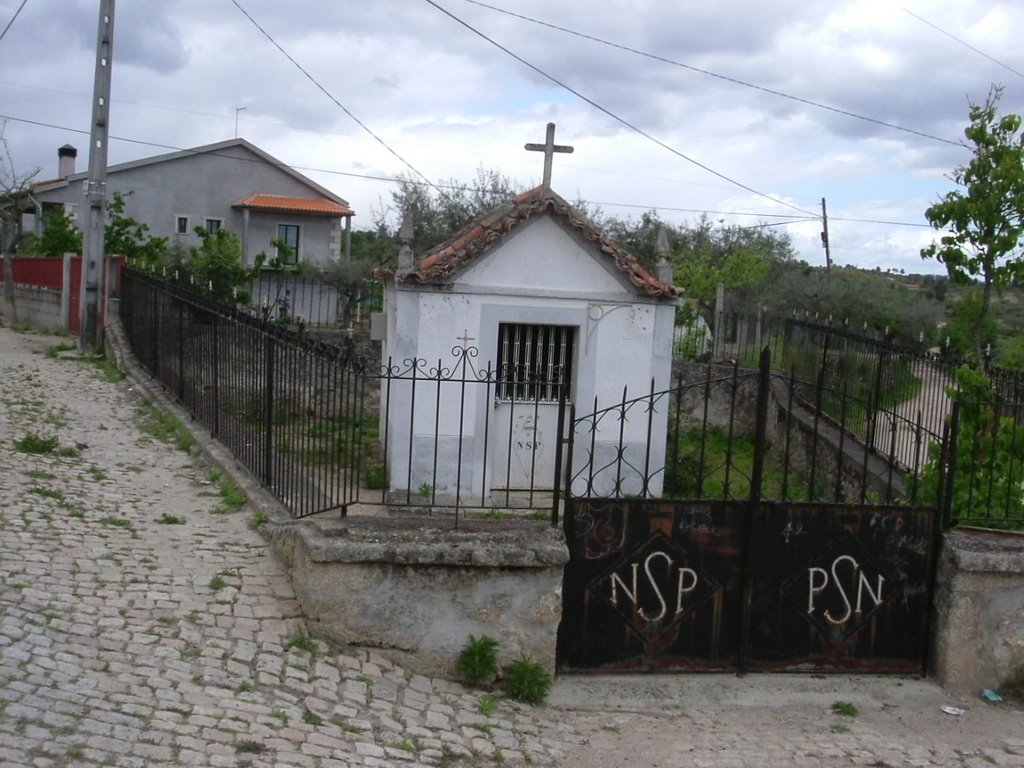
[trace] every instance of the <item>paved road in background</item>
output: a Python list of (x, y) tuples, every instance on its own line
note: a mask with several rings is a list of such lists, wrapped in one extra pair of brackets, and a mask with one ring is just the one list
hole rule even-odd
[[(216, 474), (205, 463), (143, 429), (141, 399), (132, 382), (110, 383), (96, 367), (58, 349), (68, 340), (0, 328), (0, 765), (13, 768), (59, 766), (558, 766), (588, 768), (624, 766), (859, 765), (1024, 766), (1024, 716), (1014, 707), (951, 699), (931, 683), (898, 679), (788, 677), (570, 677), (557, 680), (549, 706), (531, 707), (407, 672), (374, 652), (334, 650), (311, 639), (286, 574), (251, 524), (252, 511), (225, 506)], [(835, 715), (831, 705), (840, 700), (858, 704), (857, 717)], [(946, 716), (939, 707), (949, 702), (968, 704), (965, 716)]]

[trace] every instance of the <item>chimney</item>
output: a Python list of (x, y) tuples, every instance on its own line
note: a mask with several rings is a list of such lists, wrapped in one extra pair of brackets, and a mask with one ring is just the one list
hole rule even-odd
[(64, 179), (74, 174), (77, 154), (77, 148), (67, 144), (58, 149), (58, 178)]

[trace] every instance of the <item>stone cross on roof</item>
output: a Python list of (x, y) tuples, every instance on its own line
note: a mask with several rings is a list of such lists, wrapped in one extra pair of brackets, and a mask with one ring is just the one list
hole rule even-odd
[(525, 144), (525, 150), (544, 152), (545, 155), (543, 177), (543, 188), (550, 190), (551, 186), (551, 178), (553, 153), (573, 153), (574, 147), (567, 145), (554, 145), (555, 123), (547, 123), (546, 140), (544, 144), (530, 143)]

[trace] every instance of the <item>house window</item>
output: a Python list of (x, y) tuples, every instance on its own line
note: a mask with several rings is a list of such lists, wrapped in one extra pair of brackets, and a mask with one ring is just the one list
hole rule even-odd
[(208, 234), (213, 234), (220, 230), (222, 227), (223, 220), (219, 218), (207, 218), (205, 221), (205, 229)]
[(559, 384), (565, 384), (567, 394), (571, 392), (575, 336), (576, 328), (567, 326), (502, 323), (499, 327), (498, 350), (498, 371), (497, 398), (504, 401), (557, 401), (559, 397)]
[(290, 248), (291, 253), (287, 254), (280, 254), (283, 263), (290, 264), (294, 264), (298, 262), (300, 255), (300, 227), (297, 225), (283, 224), (279, 224), (277, 238)]
[(177, 215), (175, 223), (175, 233), (181, 235), (188, 234), (189, 230), (189, 217), (187, 216)]

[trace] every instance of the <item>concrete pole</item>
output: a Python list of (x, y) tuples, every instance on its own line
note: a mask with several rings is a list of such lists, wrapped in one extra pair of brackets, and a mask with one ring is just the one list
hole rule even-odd
[(103, 343), (103, 324), (108, 286), (106, 280), (107, 269), (104, 248), (108, 127), (112, 64), (115, 0), (100, 0), (96, 53), (88, 175), (86, 189), (87, 215), (83, 241), (82, 285), (80, 295), (80, 327), (79, 346), (84, 351), (98, 347)]

